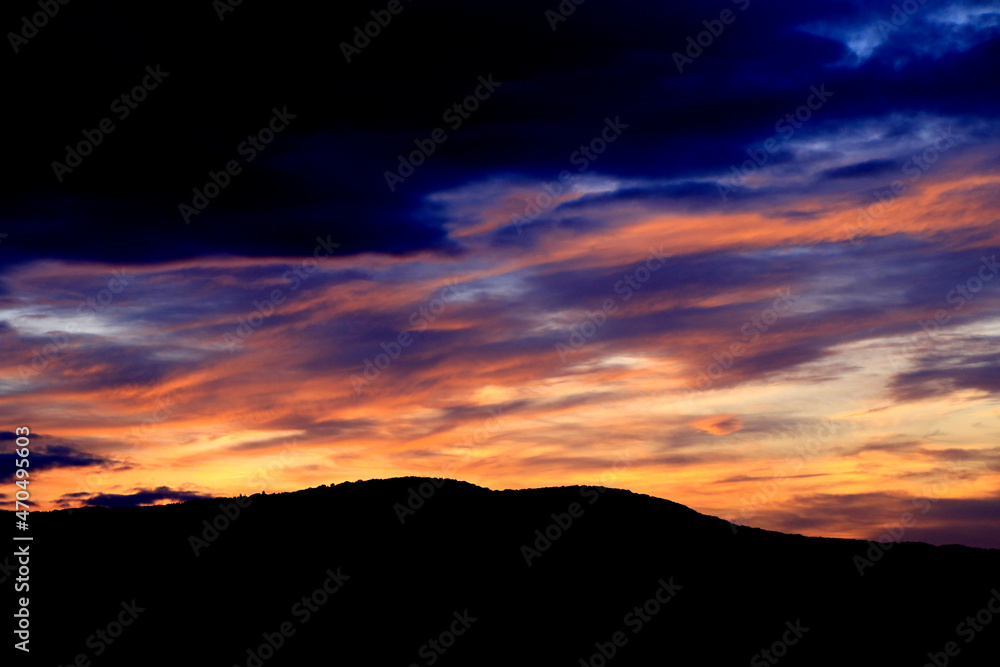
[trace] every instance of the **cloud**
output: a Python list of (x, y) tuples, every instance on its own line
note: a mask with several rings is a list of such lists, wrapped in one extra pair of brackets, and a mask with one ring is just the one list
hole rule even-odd
[[(895, 375), (889, 385), (889, 390), (895, 401), (917, 401), (962, 391), (971, 390), (991, 395), (1000, 392), (1000, 354), (989, 352), (975, 353), (976, 348), (994, 348), (998, 341), (997, 337), (988, 337), (984, 339), (966, 340), (963, 346), (952, 340), (940, 346), (942, 353), (932, 353), (923, 355), (914, 362), (915, 369)], [(956, 351), (964, 348), (963, 352)]]
[(827, 170), (821, 174), (828, 179), (864, 178), (874, 175), (879, 175), (901, 168), (894, 160), (869, 160), (868, 161)]
[(159, 501), (166, 500), (181, 502), (211, 498), (211, 495), (188, 491), (173, 489), (167, 486), (160, 486), (153, 489), (141, 488), (127, 494), (110, 494), (106, 493), (92, 494), (75, 493), (62, 495), (62, 504), (67, 505), (69, 501), (80, 502), (85, 506), (120, 507), (130, 507), (155, 504)]
[[(315, 6), (294, 0), (277, 10), (244, 3), (222, 31), (206, 8), (166, 7), (153, 21), (83, 5), (61, 19), (60, 48), (32, 48), (11, 79), (35, 111), (7, 141), (8, 159), (22, 166), (0, 185), (6, 207), (0, 215), (0, 422), (38, 424), (80, 437), (51, 440), (50, 469), (102, 465), (118, 498), (149, 493), (148, 461), (167, 490), (185, 489), (196, 467), (206, 494), (239, 493), (256, 470), (276, 468), (273, 484), (289, 489), (347, 479), (428, 473), (457, 461), (470, 480), (496, 487), (581, 481), (618, 446), (634, 450), (623, 484), (684, 502), (731, 509), (744, 491), (812, 441), (822, 446), (787, 482), (788, 495), (890, 489), (901, 498), (933, 480), (949, 451), (972, 466), (969, 480), (994, 481), (995, 453), (976, 452), (998, 437), (987, 402), (996, 396), (997, 280), (964, 297), (961, 291), (1000, 245), (1000, 100), (995, 12), (988, 3), (928, 3), (896, 29), (879, 30), (898, 2), (753, 3), (681, 73), (673, 59), (719, 10), (702, 3), (583, 4), (554, 32), (536, 2), (513, 0), (503, 7), (445, 1), (412, 8), (349, 63), (335, 46), (371, 17), (363, 6), (338, 3), (321, 22)], [(51, 168), (109, 113), (109, 103), (157, 63), (170, 75), (60, 182)], [(234, 158), (243, 169), (186, 225), (177, 210)], [(285, 107), (295, 118), (248, 162), (237, 147)], [(448, 135), (393, 192), (385, 182), (439, 126)], [(443, 115), (474, 92), (480, 76), (502, 83), (456, 128)], [(818, 500), (782, 520), (848, 533)], [(93, 497), (46, 468), (48, 504)], [(896, 510), (889, 502), (851, 501), (882, 519)], [(290, 467), (274, 457), (294, 441), (298, 460)], [(312, 264), (314, 247), (338, 242), (336, 251)], [(950, 319), (930, 336), (926, 324), (944, 310)], [(241, 68), (218, 75), (233, 53), (241, 54)], [(457, 299), (441, 299), (446, 284), (462, 288)], [(256, 49), (255, 35), (267, 32), (271, 49)], [(612, 143), (602, 133), (611, 123), (623, 130)], [(831, 414), (841, 429), (820, 435)], [(527, 225), (511, 222), (536, 207)]]
[[(619, 117), (631, 127), (587, 169), (619, 180), (668, 179), (656, 196), (674, 200), (714, 198), (714, 181), (747, 158), (744, 149), (776, 134), (775, 124), (804, 103), (812, 86), (826, 83), (835, 95), (784, 149), (784, 162), (801, 162), (800, 149), (816, 135), (898, 111), (993, 119), (998, 97), (991, 77), (996, 68), (996, 13), (985, 5), (953, 4), (938, 11), (925, 7), (899, 30), (880, 37), (877, 19), (890, 19), (894, 5), (887, 0), (870, 9), (845, 0), (818, 5), (787, 2), (749, 7), (684, 74), (677, 71), (672, 57), (710, 14), (707, 6), (624, 2), (613, 9), (581, 8), (566, 25), (553, 32), (535, 2), (508, 2), (502, 17), (492, 9), (442, 1), (405, 17), (407, 28), (386, 33), (350, 63), (327, 50), (328, 26), (344, 26), (340, 40), (368, 16), (345, 4), (320, 21), (311, 5), (291, 1), (278, 14), (250, 6), (239, 8), (242, 30), (219, 32), (200, 10), (177, 6), (139, 23), (88, 6), (63, 18), (70, 29), (61, 45), (75, 56), (68, 62), (57, 49), (40, 49), (20, 66), (13, 83), (38, 104), (10, 146), (11, 159), (26, 165), (2, 186), (12, 212), (0, 221), (19, 251), (0, 258), (5, 263), (44, 258), (140, 263), (229, 254), (259, 257), (309, 255), (317, 235), (340, 240), (342, 255), (374, 251), (405, 256), (425, 250), (452, 257), (467, 250), (448, 234), (451, 224), (431, 195), (502, 173), (535, 180), (578, 168), (570, 156), (597, 136), (606, 117)], [(177, 210), (233, 158), (241, 161), (242, 171), (186, 226)], [(393, 193), (384, 177), (439, 126), (449, 135)], [(106, 116), (116, 127), (59, 183), (52, 169)], [(142, 80), (147, 64), (170, 73), (128, 117), (111, 109), (113, 100)], [(448, 109), (474, 92), (479, 76), (493, 76), (501, 85), (458, 128), (444, 118)], [(276, 107), (296, 117), (248, 162), (238, 149), (249, 135), (266, 126)], [(205, 62), (223, 62), (230, 53), (242, 53), (244, 68), (221, 79)], [(256, 55), (249, 36), (265, 29), (275, 49)], [(81, 72), (101, 71), (107, 86), (84, 86)], [(173, 38), (182, 27), (196, 48), (182, 48)], [(646, 195), (626, 185), (621, 196), (636, 202)], [(87, 231), (99, 223), (110, 244)], [(329, 104), (329, 89), (336, 89), (344, 104)], [(59, 102), (68, 97), (77, 101), (71, 114)], [(594, 97), (588, 84), (597, 81), (605, 94)], [(498, 37), (506, 32), (522, 36), (516, 44)], [(145, 36), (141, 47), (130, 37), (136, 29)], [(884, 164), (875, 156), (860, 165)], [(866, 62), (844, 60), (850, 52)]]
[[(20, 437), (16, 432), (12, 431), (0, 431), (0, 442), (5, 441), (13, 441)], [(39, 439), (45, 437), (40, 434), (30, 434), (29, 437), (31, 439)]]
[(1000, 499), (996, 495), (961, 498), (938, 497), (934, 494), (910, 497), (890, 492), (800, 495), (795, 497), (796, 511), (770, 509), (760, 515), (766, 515), (768, 524), (786, 532), (807, 532), (828, 535), (851, 533), (873, 540), (884, 534), (890, 525), (899, 536), (898, 541), (920, 541), (935, 544), (963, 544), (988, 548), (1000, 548), (996, 527), (1000, 522)]
[(741, 430), (743, 425), (741, 419), (736, 415), (718, 415), (704, 418), (694, 421), (691, 425), (698, 429), (714, 435), (726, 435)]
[[(61, 468), (75, 468), (97, 466), (116, 465), (116, 460), (78, 450), (70, 446), (56, 445), (36, 445), (31, 447), (28, 459), (30, 467), (29, 472), (33, 475), (41, 471), (51, 470)], [(0, 481), (7, 482), (14, 480), (16, 470), (15, 459), (20, 459), (14, 451), (0, 453), (0, 469), (5, 471)], [(38, 438), (38, 434), (31, 437)]]
[(735, 475), (718, 480), (714, 483), (721, 484), (728, 484), (767, 481), (771, 481), (775, 479), (797, 479), (828, 476), (831, 473), (812, 473), (810, 474), (782, 475), (776, 478), (774, 475), (769, 476), (739, 475)]

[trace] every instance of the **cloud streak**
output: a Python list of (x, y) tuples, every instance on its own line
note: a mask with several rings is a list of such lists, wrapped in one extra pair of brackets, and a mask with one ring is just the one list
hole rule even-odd
[[(995, 85), (999, 15), (990, 3), (953, 2), (894, 17), (894, 3), (732, 3), (735, 19), (679, 73), (673, 55), (720, 13), (704, 5), (585, 5), (553, 30), (535, 3), (459, 7), (451, 0), (412, 10), (350, 61), (330, 52), (329, 25), (355, 26), (365, 12), (348, 3), (320, 22), (313, 7), (296, 0), (275, 11), (243, 5), (227, 31), (179, 6), (167, 8), (153, 25), (86, 7), (60, 18), (71, 60), (36, 42), (11, 81), (39, 110), (10, 141), (10, 157), (22, 166), (0, 188), (9, 204), (0, 223), (0, 418), (44, 432), (36, 453), (41, 507), (142, 504), (253, 492), (255, 475), (291, 447), (297, 456), (268, 482), (283, 491), (348, 479), (451, 472), (469, 481), (497, 488), (583, 483), (627, 448), (632, 458), (616, 483), (728, 518), (777, 474), (783, 481), (751, 518), (765, 527), (841, 536), (865, 536), (938, 474), (944, 456), (966, 462), (970, 469), (913, 534), (996, 546), (996, 517), (984, 509), (1000, 486), (996, 456), (1000, 285), (994, 260), (1000, 248), (1000, 96)], [(61, 184), (49, 163), (106, 113), (109, 96), (135, 80), (154, 52), (171, 76)], [(284, 104), (296, 117), (186, 224), (176, 206), (234, 157), (234, 149)], [(441, 125), (457, 99), (467, 116), (390, 192), (383, 174)], [(221, 79), (213, 66), (232, 53), (245, 54), (242, 65)], [(502, 83), (469, 112), (479, 77)], [(267, 31), (275, 49), (254, 49), (251, 27)], [(810, 430), (829, 421), (841, 426), (833, 439)], [(96, 70), (109, 84), (95, 87), (87, 76)], [(198, 48), (175, 42), (181, 29)]]

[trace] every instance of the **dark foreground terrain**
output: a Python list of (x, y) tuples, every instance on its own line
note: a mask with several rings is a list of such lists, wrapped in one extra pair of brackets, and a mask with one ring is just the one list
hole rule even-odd
[(860, 574), (855, 556), (865, 557), (872, 545), (862, 541), (810, 538), (739, 527), (671, 502), (618, 490), (574, 487), (495, 492), (460, 482), (405, 478), (341, 484), (292, 493), (139, 508), (99, 508), (31, 514), (30, 593), (12, 592), (16, 572), (1, 571), (5, 601), (12, 610), (15, 595), (30, 596), (31, 657), (12, 649), (14, 620), (8, 612), (4, 664), (245, 666), (300, 665), (444, 666), (515, 665), (886, 665), (997, 665), (1000, 648), (1000, 551), (908, 543), (894, 545)]

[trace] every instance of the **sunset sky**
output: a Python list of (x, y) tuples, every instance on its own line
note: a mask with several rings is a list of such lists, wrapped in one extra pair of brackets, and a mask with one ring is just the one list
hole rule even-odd
[[(408, 475), (455, 478), (496, 489), (600, 483), (661, 497), (743, 524), (802, 534), (873, 539), (915, 514), (900, 539), (1000, 547), (1000, 3), (992, 2), (762, 2), (643, 3), (590, 0), (563, 16), (556, 0), (496, 5), (402, 0), (399, 5), (347, 3), (334, 21), (295, 1), (277, 10), (244, 3), (220, 17), (207, 1), (194, 8), (165, 7), (155, 25), (123, 3), (118, 10), (69, 5), (8, 57), (25, 122), (9, 130), (0, 236), (0, 395), (2, 501), (13, 500), (13, 428), (28, 425), (35, 434), (31, 492), (40, 509), (156, 503)], [(10, 30), (37, 7), (21, 2), (3, 14)], [(366, 41), (356, 37), (373, 13), (392, 18)], [(100, 133), (102, 140), (72, 166), (70, 149)], [(223, 186), (197, 206), (214, 173)], [(115, 101), (143, 87), (133, 109)]]

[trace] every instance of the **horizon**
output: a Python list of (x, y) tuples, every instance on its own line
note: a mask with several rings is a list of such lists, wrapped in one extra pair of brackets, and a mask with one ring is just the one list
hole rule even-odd
[(454, 478), (492, 490), (604, 485), (665, 499), (732, 523), (809, 536), (896, 540), (1000, 548), (1000, 91), (1000, 7), (995, 0), (800, 3), (739, 0), (669, 6), (639, 2), (511, 2), (497, 8), (452, 1), (349, 3), (322, 10), (295, 0), (279, 8), (219, 2), (163, 7), (150, 17), (122, 2), (62, 6), (39, 27), (34, 0), (6, 8), (11, 79), (27, 113), (8, 141), (11, 169), (0, 189), (7, 204), (0, 216), (0, 503), (13, 508), (19, 427), (31, 430), (31, 509), (140, 505), (298, 490), (339, 481), (409, 477)]
[[(69, 508), (60, 508), (40, 511), (44, 513), (63, 512), (71, 513), (75, 511), (87, 509), (114, 510), (154, 507), (177, 506), (192, 503), (209, 503), (215, 501), (237, 501), (258, 496), (277, 496), (290, 495), (322, 489), (332, 489), (344, 485), (412, 480), (433, 484), (433, 489), (425, 494), (420, 484), (408, 487), (406, 496), (397, 497), (392, 509), (402, 525), (434, 498), (435, 493), (445, 485), (434, 482), (451, 482), (497, 493), (507, 493), (523, 491), (551, 491), (593, 488), (602, 488), (608, 491), (618, 491), (634, 496), (645, 496), (697, 511), (669, 499), (636, 492), (625, 488), (587, 485), (570, 485), (539, 487), (495, 489), (458, 479), (406, 476), (401, 477), (348, 480), (305, 488), (267, 493), (266, 489), (253, 493), (240, 494), (235, 496), (218, 496), (158, 501), (147, 504), (92, 504)], [(1000, 550), (998, 547), (970, 545), (957, 543), (932, 544), (916, 539), (901, 539), (890, 530), (873, 540), (845, 537), (836, 537), (781, 531), (734, 523), (723, 518), (698, 512), (702, 516), (728, 522), (734, 536), (742, 529), (760, 530), (766, 533), (831, 540), (862, 541), (879, 548), (879, 553), (885, 554), (887, 543), (912, 544), (927, 544), (944, 547), (956, 546), (975, 549)], [(872, 562), (863, 560), (866, 554), (857, 554), (855, 565), (861, 575)], [(188, 541), (193, 543), (196, 557), (202, 545), (197, 536), (191, 535)], [(226, 514), (220, 503), (218, 517)], [(249, 506), (239, 505), (241, 512)]]
[[(346, 480), (302, 488), (277, 491), (268, 494), (266, 489), (250, 493), (241, 493), (231, 496), (203, 496), (180, 499), (156, 499), (149, 502), (135, 503), (133, 497), (118, 497), (112, 496), (95, 501), (91, 499), (90, 504), (73, 507), (33, 511), (42, 513), (61, 512), (71, 513), (76, 510), (91, 509), (129, 509), (139, 507), (156, 507), (241, 499), (259, 496), (272, 496), (289, 495), (326, 488), (331, 489), (342, 485), (411, 480), (432, 484), (432, 489), (425, 494), (422, 489), (423, 484), (410, 486), (406, 497), (398, 498), (393, 508), (401, 524), (434, 497), (434, 493), (448, 482), (470, 486), (487, 491), (500, 493), (528, 491), (597, 488), (663, 500), (697, 512), (702, 515), (728, 522), (734, 535), (746, 528), (773, 532), (777, 534), (840, 540), (866, 541), (870, 544), (878, 543), (883, 550), (886, 543), (906, 543), (929, 544), (933, 546), (959, 546), (997, 551), (1000, 547), (965, 544), (954, 542), (931, 543), (918, 539), (900, 539), (912, 523), (904, 523), (894, 529), (889, 526), (882, 534), (871, 539), (822, 535), (812, 535), (790, 531), (779, 531), (762, 527), (736, 523), (727, 519), (695, 510), (669, 498), (646, 494), (622, 487), (599, 485), (577, 484), (539, 487), (507, 488), (493, 488), (456, 478), (408, 476)], [(0, 508), (0, 512), (15, 512)]]

